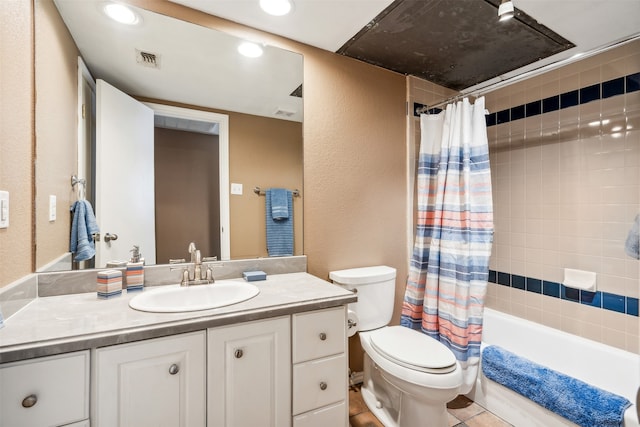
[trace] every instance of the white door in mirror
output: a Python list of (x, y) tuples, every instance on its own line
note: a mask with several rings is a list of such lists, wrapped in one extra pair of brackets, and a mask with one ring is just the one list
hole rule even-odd
[(0, 191), (0, 228), (8, 228), (9, 224), (9, 191)]

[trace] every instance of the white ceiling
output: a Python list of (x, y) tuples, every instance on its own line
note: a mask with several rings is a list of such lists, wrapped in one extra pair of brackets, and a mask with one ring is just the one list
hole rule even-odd
[[(294, 0), (294, 12), (284, 17), (268, 16), (259, 9), (258, 0), (169, 0), (226, 19), (334, 52), (355, 35), (390, 4), (393, 0)], [(496, 82), (555, 62), (598, 50), (640, 34), (640, 0), (513, 0), (514, 6), (573, 43), (576, 47), (495, 78)], [(493, 81), (489, 81), (475, 86), (483, 86)]]

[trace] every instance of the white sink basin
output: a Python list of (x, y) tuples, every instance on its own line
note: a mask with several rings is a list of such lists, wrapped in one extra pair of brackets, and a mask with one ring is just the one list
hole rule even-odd
[(131, 299), (129, 303), (130, 307), (137, 310), (149, 312), (184, 312), (204, 310), (235, 304), (248, 300), (258, 295), (259, 289), (251, 284), (238, 281), (221, 281), (211, 284), (182, 287), (178, 285), (163, 286), (153, 290), (147, 290)]

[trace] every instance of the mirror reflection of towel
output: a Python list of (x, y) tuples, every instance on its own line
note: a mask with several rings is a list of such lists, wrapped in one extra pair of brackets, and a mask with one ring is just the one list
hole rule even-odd
[(86, 200), (77, 200), (70, 209), (73, 213), (73, 218), (71, 230), (70, 247), (70, 251), (75, 254), (74, 259), (76, 262), (90, 259), (94, 257), (96, 252), (93, 239), (93, 235), (99, 232), (99, 228), (96, 221), (91, 204)]
[(266, 235), (268, 254), (270, 256), (293, 256), (293, 221), (292, 198), (292, 192), (285, 189), (286, 195), (287, 217), (282, 219), (274, 219), (272, 206), (273, 200), (273, 189), (265, 191), (266, 219)]
[(271, 199), (271, 212), (273, 220), (279, 220), (288, 219), (289, 217), (288, 197), (291, 192), (285, 189), (274, 188), (269, 190), (270, 195)]

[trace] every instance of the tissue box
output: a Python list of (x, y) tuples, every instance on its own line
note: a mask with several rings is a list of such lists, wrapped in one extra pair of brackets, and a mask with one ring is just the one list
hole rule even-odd
[(106, 299), (121, 295), (122, 291), (122, 272), (118, 270), (106, 270), (98, 272), (97, 279), (97, 296), (101, 299)]
[(262, 271), (246, 271), (248, 272), (243, 272), (243, 276), (246, 281), (255, 281), (266, 280), (266, 273)]

